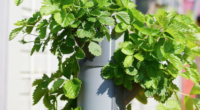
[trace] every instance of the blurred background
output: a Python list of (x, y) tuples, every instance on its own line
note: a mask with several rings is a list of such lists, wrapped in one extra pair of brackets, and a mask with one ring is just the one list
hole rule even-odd
[[(39, 11), (41, 4), (42, 0), (26, 0), (18, 7), (14, 5), (14, 0), (0, 0), (0, 53), (1, 51), (0, 58), (0, 110), (46, 110), (41, 101), (38, 105), (32, 106), (32, 94), (35, 87), (31, 87), (33, 81), (38, 78), (41, 78), (43, 73), (51, 74), (57, 70), (57, 61), (56, 57), (52, 56), (50, 52), (46, 51), (43, 53), (36, 53), (30, 58), (30, 51), (33, 45), (34, 44), (29, 44), (23, 45), (18, 42), (23, 37), (19, 35), (12, 41), (8, 42), (9, 34), (15, 27), (13, 24), (18, 20), (25, 18), (31, 17), (34, 12)], [(189, 16), (196, 21), (196, 23), (200, 26), (200, 0), (133, 0), (138, 6), (137, 8), (145, 14), (148, 13), (153, 14), (160, 8), (170, 11), (175, 11), (180, 14), (185, 14)], [(156, 110), (157, 103), (153, 98), (148, 100), (148, 104), (144, 105), (140, 104), (137, 100), (133, 100), (132, 105), (134, 110)], [(180, 88), (181, 92), (189, 94), (189, 93), (194, 83), (181, 77), (179, 77), (174, 81)], [(198, 65), (200, 69), (200, 58), (196, 57), (195, 61)], [(27, 36), (26, 39), (29, 40), (33, 40), (32, 36)], [(182, 102), (183, 96), (179, 95), (180, 101), (180, 105)], [(63, 106), (61, 101), (58, 106), (61, 108)], [(193, 97), (198, 97), (197, 95)]]

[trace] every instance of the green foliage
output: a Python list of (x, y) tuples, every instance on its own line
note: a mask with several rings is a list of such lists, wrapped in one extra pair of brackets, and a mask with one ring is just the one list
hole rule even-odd
[[(102, 76), (106, 79), (113, 79), (116, 85), (121, 85), (128, 90), (132, 90), (132, 85), (137, 82), (142, 88), (135, 98), (145, 105), (148, 97), (152, 97), (159, 102), (164, 103), (166, 102), (166, 107), (161, 104), (157, 105), (159, 110), (164, 110), (169, 109), (176, 110), (180, 109), (175, 101), (167, 99), (179, 90), (175, 84), (173, 84), (173, 80), (179, 75), (196, 83), (191, 92), (191, 94), (199, 94), (199, 88), (197, 84), (200, 80), (196, 64), (193, 62), (195, 55), (200, 55), (199, 42), (200, 40), (199, 35), (200, 29), (194, 24), (192, 20), (184, 15), (178, 15), (175, 13), (171, 13), (160, 10), (154, 15), (143, 15), (130, 0), (47, 0), (43, 0), (42, 5), (39, 12), (34, 13), (31, 18), (21, 20), (14, 24), (18, 27), (10, 33), (9, 40), (14, 39), (20, 32), (24, 35), (20, 41), (23, 44), (33, 42), (34, 45), (31, 51), (31, 55), (35, 52), (39, 52), (42, 47), (42, 52), (44, 52), (48, 44), (51, 47), (50, 52), (58, 58), (58, 70), (49, 77), (45, 75), (40, 79), (35, 80), (32, 85), (37, 87), (36, 88), (33, 94), (33, 105), (37, 104), (43, 97), (43, 102), (46, 107), (51, 110), (57, 110), (57, 97), (61, 94), (61, 100), (68, 101), (63, 109), (64, 110), (79, 110), (82, 108), (76, 106), (76, 98), (81, 88), (81, 82), (77, 77), (77, 75), (80, 70), (79, 64), (77, 60), (87, 58), (100, 56), (102, 54), (101, 43), (106, 35), (107, 41), (115, 40), (107, 26), (115, 26), (113, 32), (119, 33), (124, 35), (124, 42), (118, 44), (118, 49), (114, 51), (113, 61), (105, 65), (102, 69)], [(186, 96), (185, 98), (186, 110), (199, 109), (199, 100)], [(36, 37), (34, 41), (25, 41), (24, 37), (31, 34), (33, 30), (39, 33)], [(23, 0), (14, 0), (17, 6), (21, 4)], [(63, 61), (63, 58), (67, 54), (71, 56)], [(179, 73), (183, 68), (187, 71), (183, 73)], [(62, 75), (69, 80), (61, 79)], [(53, 83), (52, 87), (48, 88), (50, 83)], [(127, 109), (131, 109), (129, 105)], [(48, 15), (50, 17), (43, 17)]]

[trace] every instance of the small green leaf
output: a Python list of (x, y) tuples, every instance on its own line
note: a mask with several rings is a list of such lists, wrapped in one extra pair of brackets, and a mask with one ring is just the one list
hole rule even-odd
[(112, 79), (114, 76), (114, 71), (117, 66), (115, 63), (110, 63), (106, 64), (102, 69), (102, 72), (101, 73), (103, 78), (108, 79)]
[(123, 84), (123, 86), (129, 90), (132, 90), (132, 81), (127, 79), (124, 79)]
[(18, 6), (24, 1), (22, 0), (16, 0), (14, 1), (16, 6)]
[(102, 52), (102, 50), (100, 46), (101, 45), (99, 45), (96, 43), (91, 41), (89, 45), (89, 50), (92, 54), (96, 56), (100, 56)]
[(73, 110), (81, 110), (81, 107), (78, 107)]
[(195, 47), (191, 49), (193, 53), (194, 53), (199, 56), (200, 56), (200, 47)]
[(143, 14), (139, 11), (137, 9), (133, 9), (131, 10), (132, 12), (134, 17), (139, 21), (143, 23), (145, 23), (145, 18), (144, 14)]
[(77, 17), (78, 18), (82, 17), (85, 13), (85, 10), (81, 8), (78, 12)]
[(73, 78), (75, 79), (72, 79), (66, 82), (63, 86), (64, 95), (69, 98), (71, 99), (75, 99), (78, 95), (79, 91), (80, 91), (82, 82), (78, 79), (77, 78)]
[(92, 41), (101, 42), (104, 38), (105, 34), (101, 33), (103, 32), (98, 31), (94, 37), (93, 36)]
[(75, 52), (76, 50), (75, 55), (75, 56), (77, 59), (81, 59), (85, 58), (85, 54), (83, 50), (79, 47), (75, 47)]
[(140, 94), (140, 92), (136, 97), (137, 100), (143, 104), (147, 104), (147, 98), (144, 94)]
[(133, 47), (134, 49), (134, 44), (133, 43), (129, 41), (125, 41), (122, 46), (122, 50), (121, 51), (126, 55), (133, 55), (134, 54), (134, 50)]
[(124, 75), (123, 69), (119, 66), (117, 66), (116, 68), (115, 66), (114, 73), (115, 77), (118, 78), (125, 76)]
[(96, 17), (91, 17), (86, 19), (91, 22), (96, 22), (97, 21)]
[(123, 64), (124, 64), (124, 67), (130, 67), (128, 66), (132, 65), (133, 61), (134, 61), (134, 57), (132, 56), (126, 56), (126, 57)]
[(182, 64), (181, 60), (176, 56), (174, 55), (169, 55), (168, 57), (170, 62), (177, 68), (175, 69), (177, 69), (181, 71), (183, 67)]
[(140, 53), (138, 53), (133, 56), (140, 61), (143, 61), (144, 59), (143, 55)]
[(97, 9), (96, 9), (92, 11), (91, 10), (90, 15), (95, 16), (100, 16), (101, 15), (101, 11)]
[(200, 94), (200, 85), (199, 84), (195, 84), (192, 89), (190, 93), (190, 95), (193, 95)]
[(115, 24), (115, 20), (111, 17), (100, 17), (99, 20), (99, 22), (105, 25), (108, 25), (113, 26)]
[(44, 39), (46, 36), (47, 27), (44, 27), (40, 29), (39, 33), (39, 37), (42, 39)]
[(54, 82), (52, 87), (49, 92), (52, 93), (56, 90), (63, 84), (65, 80), (63, 79), (59, 79)]
[(145, 24), (137, 20), (135, 21), (134, 21), (132, 25), (137, 29), (143, 34), (148, 35), (150, 33), (148, 28), (144, 25)]
[(160, 102), (157, 106), (157, 110), (167, 110), (163, 104), (161, 103)]
[(51, 105), (50, 99), (48, 94), (47, 92), (44, 96), (43, 100), (43, 104), (44, 104), (46, 108), (49, 108)]
[(59, 5), (50, 5), (48, 6), (42, 6), (40, 9), (41, 16), (42, 15), (49, 15), (60, 11), (60, 9)]
[(47, 89), (43, 89), (41, 84), (37, 86), (33, 93), (33, 105), (37, 104), (47, 91)]
[(74, 15), (72, 13), (68, 14), (67, 15), (66, 11), (61, 11), (63, 12), (55, 13), (54, 16), (55, 21), (63, 27), (65, 27), (69, 25), (74, 19)]
[(17, 28), (13, 30), (12, 31), (9, 36), (9, 41), (13, 40), (19, 33), (23, 28), (24, 27), (21, 27)]
[(120, 11), (122, 12), (117, 12), (116, 14), (116, 18), (120, 20), (122, 22), (128, 24), (130, 24), (130, 18), (128, 14), (129, 13), (124, 12), (126, 11)]
[(119, 23), (115, 26), (115, 30), (117, 33), (121, 33), (125, 31), (127, 28), (129, 26), (122, 22), (120, 23)]
[(129, 67), (125, 70), (126, 74), (133, 76), (137, 74), (138, 72), (139, 71), (135, 68), (133, 67)]
[(131, 104), (128, 104), (127, 108), (125, 109), (128, 110), (132, 110), (132, 108)]
[(150, 78), (155, 78), (157, 75), (156, 70), (154, 68), (150, 67), (147, 69), (147, 73)]
[(67, 8), (73, 4), (74, 4), (74, 0), (64, 0), (64, 2), (62, 2), (62, 3), (64, 9)]
[(87, 2), (84, 6), (84, 8), (89, 8), (94, 6), (94, 2), (91, 1)]
[(197, 84), (199, 82), (200, 78), (199, 79), (199, 74), (198, 70), (192, 68), (186, 67), (185, 66), (185, 71), (188, 73), (189, 77), (189, 79), (193, 82)]
[(121, 78), (114, 78), (114, 82), (116, 85), (120, 85), (123, 84), (124, 77), (119, 77)]
[(193, 105), (194, 103), (191, 97), (187, 96), (185, 96), (184, 99), (185, 110), (194, 110), (194, 106)]
[(181, 110), (180, 105), (177, 103), (178, 102), (172, 99), (168, 99), (170, 100), (167, 100), (166, 104), (166, 108), (170, 110)]
[(167, 17), (167, 12), (166, 12), (163, 10), (158, 10), (157, 15), (156, 13), (155, 17), (158, 22), (162, 27), (164, 30), (166, 28), (169, 23), (169, 19)]
[(82, 29), (78, 29), (77, 32), (76, 32), (79, 38), (92, 37), (95, 35), (96, 31), (94, 28), (91, 28), (87, 30)]
[(81, 21), (80, 20), (76, 20), (72, 22), (71, 26), (72, 28), (76, 28), (80, 25)]
[(75, 45), (75, 41), (73, 35), (69, 35), (71, 36), (67, 36), (66, 41), (66, 45), (70, 47), (76, 46)]
[(49, 5), (53, 5), (52, 0), (43, 0), (42, 4)]

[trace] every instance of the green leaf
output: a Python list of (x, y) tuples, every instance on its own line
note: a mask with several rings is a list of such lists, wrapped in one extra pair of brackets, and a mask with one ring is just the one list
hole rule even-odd
[(63, 44), (62, 46), (61, 44), (60, 50), (62, 53), (63, 54), (72, 54), (70, 53), (74, 52), (74, 48), (72, 47), (70, 47), (65, 44)]
[(83, 50), (79, 47), (75, 47), (75, 52), (76, 50), (75, 55), (77, 59), (81, 59), (85, 58), (85, 54)]
[(48, 108), (52, 106), (51, 105), (50, 99), (48, 94), (47, 92), (44, 96), (43, 101), (43, 103), (47, 109)]
[(185, 96), (184, 99), (185, 110), (194, 110), (193, 103), (194, 103), (191, 97), (187, 96)]
[(188, 73), (184, 72), (180, 72), (179, 75), (186, 79), (189, 79), (189, 77)]
[(64, 95), (69, 98), (71, 99), (75, 99), (78, 95), (79, 91), (80, 91), (82, 82), (78, 79), (77, 78), (73, 78), (75, 79), (72, 79), (66, 82), (63, 86)]
[(163, 47), (158, 47), (157, 50), (157, 56), (159, 60), (163, 61), (167, 60), (165, 58), (165, 53)]
[(76, 32), (79, 38), (92, 37), (94, 36), (96, 32), (94, 28), (91, 28), (86, 30), (82, 29), (78, 29), (77, 32)]
[(129, 106), (126, 107), (126, 110), (132, 110), (132, 106), (131, 103), (127, 105)]
[(121, 52), (121, 49), (117, 49), (116, 51), (115, 49), (114, 56), (115, 61), (121, 64), (122, 64), (122, 63), (124, 60), (126, 56)]
[(37, 86), (33, 93), (33, 105), (37, 104), (47, 91), (47, 89), (43, 89), (41, 84)]
[(137, 100), (143, 104), (147, 104), (147, 98), (143, 93), (141, 94), (139, 93), (136, 97)]
[(81, 110), (81, 107), (78, 107), (73, 110)]
[(85, 10), (81, 8), (78, 12), (77, 17), (77, 18), (81, 18), (85, 13)]
[(156, 70), (154, 68), (150, 67), (147, 69), (147, 73), (150, 78), (155, 78), (157, 75)]
[(62, 27), (54, 20), (51, 22), (50, 23), (50, 27), (49, 28), (52, 33), (58, 33), (58, 31), (60, 31)]
[(43, 82), (45, 80), (41, 79), (36, 79), (32, 84), (32, 86), (35, 86)]
[(190, 95), (193, 95), (200, 94), (200, 85), (199, 84), (195, 84), (190, 92)]
[(118, 12), (116, 14), (116, 18), (118, 19), (122, 22), (128, 24), (130, 24), (130, 18), (127, 12), (123, 11)]
[(74, 4), (74, 0), (64, 0), (64, 2), (62, 2), (63, 7), (64, 9), (69, 7), (70, 6)]
[(198, 70), (192, 68), (186, 67), (185, 68), (185, 69), (189, 76), (190, 80), (196, 84), (199, 82), (200, 78), (199, 79), (199, 74)]
[(180, 43), (184, 43), (185, 41), (185, 37), (180, 35), (176, 27), (172, 25), (168, 26), (168, 28), (166, 29), (166, 33), (167, 31), (174, 39)]
[(191, 34), (195, 33), (195, 30), (194, 29), (189, 27), (188, 25), (180, 22), (176, 20), (173, 20), (172, 24), (170, 25), (172, 25), (180, 32), (186, 34)]
[(69, 35), (71, 36), (67, 36), (66, 41), (66, 45), (70, 47), (71, 47), (75, 46), (75, 42), (74, 37), (73, 35)]
[(105, 34), (101, 33), (103, 32), (98, 31), (94, 37), (93, 36), (92, 41), (101, 42), (104, 38)]
[(63, 27), (65, 27), (69, 25), (74, 19), (74, 15), (71, 13), (67, 14), (66, 11), (62, 11), (58, 13), (53, 14), (55, 15), (54, 16), (55, 21)]
[(125, 76), (124, 75), (123, 69), (119, 66), (117, 66), (116, 68), (115, 66), (114, 73), (115, 77), (118, 78)]
[(138, 72), (139, 71), (135, 68), (133, 67), (129, 67), (125, 70), (126, 74), (133, 76), (137, 74)]
[(173, 67), (177, 67), (175, 68), (181, 71), (183, 67), (182, 64), (181, 60), (176, 56), (174, 55), (169, 55), (168, 58), (170, 62), (175, 66)]
[(94, 6), (94, 2), (91, 1), (87, 2), (84, 6), (84, 8), (89, 8)]
[(42, 39), (44, 39), (46, 36), (47, 27), (44, 27), (40, 29), (39, 33), (39, 37)]
[(12, 31), (9, 36), (9, 41), (13, 40), (19, 33), (23, 28), (24, 27), (21, 27), (17, 28), (13, 30)]
[(115, 30), (117, 33), (121, 33), (125, 31), (127, 28), (129, 26), (122, 22), (120, 23), (119, 23), (115, 26)]
[(109, 42), (111, 37), (108, 29), (105, 25), (101, 27), (100, 30), (102, 32), (105, 34), (108, 41)]
[(51, 5), (47, 6), (42, 6), (40, 9), (41, 16), (42, 15), (48, 15), (59, 12), (60, 10), (60, 9), (59, 5)]
[(49, 92), (52, 93), (58, 89), (64, 82), (66, 80), (62, 79), (59, 79), (55, 81), (52, 86)]
[(123, 64), (124, 64), (124, 67), (130, 67), (128, 66), (132, 65), (133, 61), (134, 61), (134, 57), (132, 56), (126, 56), (126, 57)]
[(123, 86), (129, 90), (132, 90), (132, 81), (127, 79), (124, 79), (123, 84)]
[(96, 43), (91, 41), (89, 45), (89, 50), (92, 54), (96, 56), (100, 56), (102, 52), (102, 50), (100, 46), (101, 45), (99, 45)]
[(160, 102), (157, 106), (157, 110), (167, 110), (163, 104), (161, 103)]
[(112, 3), (109, 3), (112, 1), (108, 0), (99, 0), (99, 2), (98, 6), (101, 7), (108, 6)]
[(146, 79), (144, 82), (144, 86), (145, 84), (146, 88), (150, 89), (152, 86), (155, 90), (158, 86), (158, 80), (156, 79)]
[(135, 18), (139, 21), (143, 23), (145, 23), (145, 18), (144, 14), (137, 10), (138, 9), (133, 9), (130, 11), (132, 11), (134, 18)]
[(134, 80), (137, 84), (138, 83), (143, 80), (144, 76), (144, 74), (143, 73), (139, 73), (134, 76)]
[(91, 22), (96, 22), (97, 20), (97, 18), (93, 17), (87, 18), (87, 20)]
[(146, 97), (152, 97), (156, 92), (156, 90), (152, 89), (146, 89), (144, 93)]
[(99, 22), (105, 25), (108, 25), (113, 26), (115, 24), (115, 20), (111, 17), (100, 17), (99, 20)]
[(108, 79), (112, 79), (114, 76), (114, 71), (117, 66), (117, 64), (113, 63), (109, 63), (107, 64), (102, 68), (102, 72), (101, 73), (103, 78)]
[(167, 27), (169, 23), (169, 19), (167, 17), (167, 12), (166, 12), (163, 10), (158, 10), (157, 14), (155, 14), (155, 17), (158, 22), (162, 27), (163, 29), (167, 29), (165, 28)]
[(14, 1), (16, 6), (18, 6), (24, 1), (22, 0), (16, 0)]
[(124, 77), (119, 77), (121, 78), (114, 78), (114, 82), (116, 85), (120, 85), (123, 84)]
[(43, 2), (41, 2), (42, 4), (49, 5), (53, 5), (52, 0), (43, 0)]
[(150, 33), (148, 28), (146, 28), (146, 26), (141, 22), (137, 20), (135, 21), (134, 21), (132, 25), (137, 29), (143, 34), (148, 35)]
[(168, 99), (170, 100), (167, 100), (166, 104), (166, 108), (170, 110), (181, 110), (180, 105), (177, 103), (178, 102), (172, 99)]
[(121, 51), (126, 55), (133, 55), (134, 54), (134, 50), (133, 47), (134, 49), (134, 44), (133, 43), (129, 41), (125, 41), (123, 44), (122, 49)]
[(140, 53), (138, 53), (133, 56), (140, 61), (143, 61), (144, 59), (143, 55)]
[(193, 53), (194, 53), (199, 56), (200, 56), (200, 47), (195, 47), (191, 49)]
[(80, 25), (81, 21), (80, 20), (76, 20), (72, 22), (71, 26), (72, 28), (76, 28)]
[(101, 11), (97, 9), (96, 9), (92, 11), (91, 10), (90, 15), (95, 16), (100, 16), (101, 15)]

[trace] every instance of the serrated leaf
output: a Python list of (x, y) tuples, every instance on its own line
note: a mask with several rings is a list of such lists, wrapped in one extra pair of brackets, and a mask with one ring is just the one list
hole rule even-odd
[(141, 22), (137, 20), (135, 21), (134, 21), (132, 25), (137, 29), (143, 34), (147, 35), (150, 34), (149, 29)]
[(36, 79), (32, 84), (32, 86), (35, 86), (43, 82), (45, 80), (41, 79)]
[(58, 13), (53, 14), (55, 15), (54, 16), (55, 21), (63, 27), (65, 27), (69, 25), (74, 19), (74, 15), (71, 13), (67, 14), (66, 11), (62, 11)]
[(193, 82), (197, 84), (199, 81), (200, 80), (198, 71), (195, 69), (187, 67), (185, 67), (185, 69), (189, 76), (189, 79)]
[(169, 19), (167, 17), (167, 12), (166, 12), (163, 10), (158, 10), (157, 14), (155, 14), (155, 17), (158, 22), (162, 27), (164, 29), (168, 26), (169, 22)]
[(37, 86), (33, 93), (33, 105), (37, 104), (47, 91), (47, 89), (43, 89), (41, 84)]
[(48, 94), (47, 92), (44, 96), (43, 100), (43, 104), (44, 104), (46, 108), (49, 108), (51, 105), (50, 99)]
[(102, 72), (101, 73), (103, 78), (108, 79), (112, 79), (114, 76), (114, 71), (117, 66), (115, 63), (110, 63), (106, 64), (102, 69)]
[(75, 79), (72, 79), (66, 82), (63, 86), (64, 95), (69, 98), (71, 99), (75, 99), (78, 95), (79, 91), (80, 91), (82, 82), (78, 79), (77, 78), (73, 78)]
[(40, 3), (47, 5), (52, 5), (52, 3), (53, 5), (52, 0), (42, 0), (44, 1)]
[(9, 36), (9, 41), (13, 40), (19, 33), (23, 28), (24, 27), (21, 27), (17, 28), (13, 30), (12, 31)]
[(78, 18), (82, 17), (85, 13), (85, 10), (81, 8), (78, 12), (77, 17)]
[(120, 20), (122, 22), (128, 24), (130, 24), (130, 18), (128, 14), (128, 13), (125, 12), (125, 11), (121, 11), (116, 13), (116, 18)]
[(181, 110), (180, 105), (177, 103), (178, 102), (172, 99), (168, 99), (170, 100), (167, 100), (166, 104), (166, 108), (170, 110)]
[(102, 52), (102, 50), (100, 46), (101, 45), (99, 45), (96, 43), (91, 41), (88, 47), (89, 47), (89, 51), (94, 55), (96, 56), (100, 56)]
[(72, 47), (70, 47), (65, 44), (64, 44), (60, 46), (60, 50), (62, 54), (72, 54), (70, 53), (74, 52), (74, 48)]
[(114, 81), (115, 85), (119, 85), (123, 84), (124, 77), (119, 77), (121, 78), (114, 78)]
[(125, 76), (124, 75), (123, 69), (119, 66), (117, 66), (116, 68), (115, 66), (114, 73), (115, 77), (118, 78)]
[(96, 32), (94, 28), (91, 28), (87, 30), (82, 29), (78, 29), (77, 32), (76, 32), (79, 38), (92, 37), (94, 36)]
[(144, 93), (146, 97), (150, 97), (154, 95), (156, 92), (156, 90), (152, 89), (146, 89)]
[(150, 67), (147, 69), (147, 73), (150, 78), (155, 78), (157, 75), (156, 70), (154, 68)]
[(195, 84), (190, 92), (190, 95), (193, 95), (200, 94), (200, 85), (199, 84)]
[(138, 72), (138, 70), (136, 68), (132, 67), (128, 67), (128, 69), (127, 67), (125, 71), (126, 73), (127, 74), (133, 76), (137, 74)]
[(16, 0), (14, 1), (16, 6), (18, 6), (24, 1), (22, 0)]
[(185, 110), (194, 110), (193, 103), (194, 105), (194, 103), (191, 97), (187, 96), (185, 96), (184, 99)]
[(73, 35), (69, 35), (71, 36), (67, 36), (66, 41), (66, 45), (70, 47), (76, 46), (75, 45), (75, 41)]
[(152, 86), (155, 90), (157, 88), (158, 84), (158, 80), (156, 79), (147, 79), (144, 81), (144, 86), (145, 84), (146, 88), (150, 89)]
[(90, 15), (96, 16), (100, 16), (101, 15), (101, 11), (97, 9), (96, 9), (92, 11), (91, 10)]
[(69, 7), (70, 6), (74, 4), (74, 0), (64, 0), (62, 3), (64, 9)]
[(76, 50), (75, 55), (75, 56), (77, 59), (81, 59), (85, 58), (85, 54), (83, 50), (79, 47), (75, 47), (75, 52)]
[(126, 55), (133, 55), (134, 53), (134, 49), (133, 51), (134, 47), (134, 44), (133, 43), (129, 41), (125, 41), (122, 46), (122, 50), (121, 51)]
[(125, 78), (123, 82), (123, 85), (126, 89), (131, 90), (132, 90), (132, 81)]
[(105, 25), (101, 27), (100, 30), (102, 32), (105, 34), (108, 41), (109, 42), (111, 37), (108, 29)]
[(176, 20), (173, 20), (172, 24), (170, 25), (172, 25), (180, 32), (186, 34), (192, 34), (196, 31), (195, 30), (191, 28), (187, 25)]
[(91, 22), (96, 22), (97, 21), (96, 17), (91, 17), (86, 19)]
[(169, 55), (168, 57), (170, 62), (175, 66), (173, 67), (177, 67), (175, 68), (181, 71), (183, 66), (182, 67), (182, 62), (181, 61), (177, 56), (173, 55)]
[(111, 5), (111, 1), (109, 0), (99, 0), (99, 2), (98, 6), (101, 7), (107, 6)]
[(114, 56), (115, 61), (121, 64), (124, 60), (126, 56), (121, 52), (121, 49), (117, 49), (116, 51), (115, 49)]
[(132, 11), (134, 18), (135, 18), (139, 21), (143, 23), (145, 23), (145, 18), (144, 14), (143, 14), (139, 11), (137, 9), (133, 9), (130, 11)]
[(144, 56), (140, 53), (138, 53), (133, 56), (140, 61), (143, 61), (144, 60)]
[(42, 15), (49, 15), (60, 11), (60, 9), (59, 5), (50, 5), (48, 6), (42, 6), (40, 9), (41, 16)]
[(157, 106), (157, 110), (167, 110), (163, 104), (161, 103), (160, 102)]
[(200, 56), (200, 47), (195, 47), (191, 49), (193, 53), (194, 53), (199, 56)]
[(125, 31), (127, 29), (128, 25), (125, 25), (127, 24), (120, 22), (122, 23), (118, 23), (115, 27), (115, 31), (118, 33), (121, 33)]
[(108, 17), (111, 16), (111, 13), (107, 11), (101, 11), (101, 17), (104, 16)]
[(99, 20), (99, 22), (105, 25), (108, 25), (113, 26), (115, 24), (115, 20), (111, 17), (100, 17)]
[(186, 79), (189, 79), (189, 75), (185, 72), (180, 72), (179, 75)]
[(163, 47), (158, 47), (157, 50), (157, 55), (158, 59), (162, 61), (166, 60), (165, 55), (165, 53)]
[(176, 27), (172, 25), (168, 26), (168, 28), (166, 29), (166, 33), (167, 32), (177, 41), (181, 43), (185, 42), (185, 40), (184, 36), (181, 36), (178, 31)]
[(134, 61), (134, 57), (132, 56), (126, 56), (126, 57), (123, 64), (124, 64), (124, 67), (130, 67), (128, 66), (132, 65), (133, 61)]
[(92, 41), (101, 42), (104, 38), (105, 34), (101, 33), (103, 32), (98, 31), (94, 37), (93, 36)]
[(65, 80), (63, 79), (59, 79), (55, 81), (52, 86), (49, 92), (52, 93), (56, 90), (63, 84)]
[(143, 80), (144, 76), (144, 74), (143, 73), (139, 73), (134, 76), (134, 80), (137, 84), (138, 83)]
[(40, 29), (39, 33), (39, 37), (42, 39), (44, 39), (46, 36), (47, 27), (44, 27)]
[(94, 6), (94, 2), (91, 1), (87, 2), (84, 6), (84, 8), (89, 8)]
[(76, 20), (72, 22), (71, 27), (76, 28), (80, 25), (81, 21), (80, 20)]

